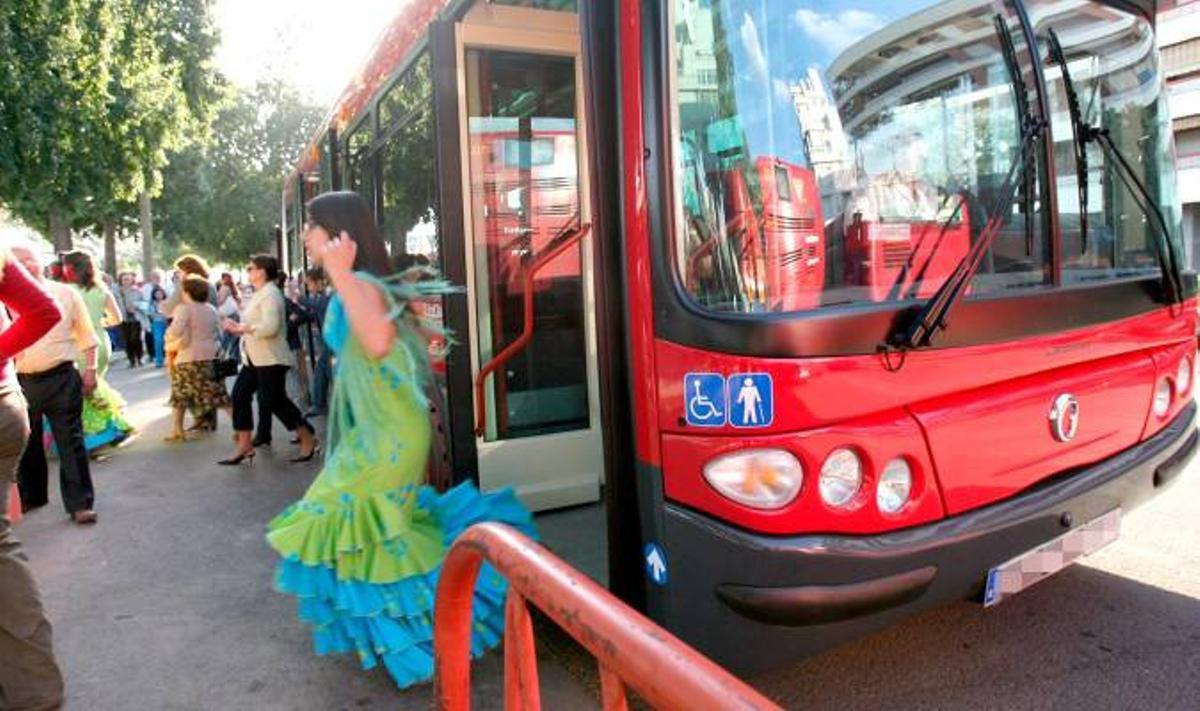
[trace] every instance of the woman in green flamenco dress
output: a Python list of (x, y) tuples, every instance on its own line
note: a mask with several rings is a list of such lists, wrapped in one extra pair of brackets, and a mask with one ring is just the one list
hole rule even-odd
[(83, 422), (86, 449), (90, 452), (106, 446), (118, 444), (129, 436), (133, 429), (121, 413), (125, 403), (119, 393), (108, 384), (105, 377), (111, 356), (111, 344), (105, 327), (121, 323), (122, 317), (112, 292), (99, 281), (92, 257), (87, 252), (73, 251), (61, 255), (63, 280), (78, 289), (86, 306), (96, 335), (97, 345), (97, 387), (84, 401)]
[[(432, 332), (407, 309), (408, 299), (451, 291), (444, 282), (414, 280), (409, 272), (389, 279), (388, 255), (364, 201), (354, 192), (334, 192), (319, 196), (310, 203), (305, 242), (309, 254), (324, 270), (337, 291), (326, 315), (323, 337), (337, 356), (324, 466), (304, 497), (269, 523), (267, 541), (282, 556), (276, 571), (276, 588), (299, 599), (299, 618), (310, 624), (317, 653), (356, 653), (366, 670), (382, 662), (400, 688), (427, 680), (433, 674), (432, 611), (438, 574), (447, 548), (460, 533), (474, 523), (487, 520), (508, 523), (533, 536), (532, 518), (509, 490), (482, 495), (469, 481), (441, 494), (423, 484), (432, 430), (423, 388), (430, 375), (425, 334)], [(485, 565), (475, 594), (473, 654), (478, 656), (501, 640), (506, 582)]]

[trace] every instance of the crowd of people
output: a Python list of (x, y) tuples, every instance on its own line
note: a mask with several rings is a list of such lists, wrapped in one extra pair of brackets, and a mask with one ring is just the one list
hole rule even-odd
[[(479, 521), (500, 520), (533, 535), (532, 517), (509, 490), (482, 494), (469, 481), (440, 492), (425, 481), (432, 432), (426, 392), (432, 376), (428, 354), (447, 338), (414, 304), (455, 290), (414, 259), (398, 274), (364, 200), (353, 192), (334, 192), (313, 199), (304, 235), (306, 248), (316, 267), (303, 275), (303, 289), (286, 277), (274, 256), (259, 254), (249, 258), (243, 282), (226, 273), (213, 280), (203, 259), (187, 254), (176, 260), (169, 280), (152, 271), (143, 282), (127, 271), (108, 281), (85, 252), (72, 252), (45, 266), (27, 245), (0, 251), (0, 444), (0, 657), (13, 660), (17, 674), (0, 673), (0, 701), (57, 704), (63, 683), (53, 655), (48, 622), (6, 513), (15, 477), (23, 511), (48, 504), (47, 444), (40, 435), (46, 422), (59, 457), (62, 500), (72, 522), (92, 525), (97, 519), (88, 451), (126, 441), (133, 431), (122, 412), (125, 403), (105, 378), (113, 350), (122, 351), (132, 370), (153, 363), (170, 374), (171, 444), (216, 430), (221, 410), (231, 416), (235, 449), (220, 465), (252, 463), (257, 448), (271, 445), (271, 419), (278, 419), (295, 437), (296, 463), (310, 462), (321, 452), (314, 418), (323, 417), (329, 452), (306, 495), (267, 524), (267, 543), (279, 554), (274, 587), (297, 598), (300, 619), (311, 625), (316, 650), (357, 654), (365, 669), (382, 664), (400, 687), (427, 680), (433, 674), (432, 609), (437, 577), (447, 547), (466, 528)], [(476, 595), (473, 648), (482, 652), (502, 637), (505, 581), (490, 569), (481, 575)], [(306, 413), (295, 403), (292, 391), (309, 405)]]

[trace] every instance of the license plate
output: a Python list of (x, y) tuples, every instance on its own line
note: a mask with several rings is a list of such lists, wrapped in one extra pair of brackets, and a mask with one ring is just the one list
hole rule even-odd
[(984, 596), (984, 607), (990, 607), (1061, 570), (1079, 559), (1104, 547), (1118, 538), (1121, 514), (1119, 509), (1115, 509), (1057, 538), (991, 569), (988, 574)]

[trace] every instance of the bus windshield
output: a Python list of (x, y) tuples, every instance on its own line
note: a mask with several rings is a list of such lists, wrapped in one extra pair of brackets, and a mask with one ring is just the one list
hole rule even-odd
[[(1050, 288), (1054, 282), (1046, 162), (1041, 145), (1021, 156), (1022, 134), (1040, 104), (1026, 34), (1010, 4), (1002, 1), (829, 3), (819, 0), (672, 0), (671, 77), (676, 216), (672, 256), (684, 289), (702, 307), (725, 312), (787, 312), (854, 304), (927, 299), (944, 283), (994, 216), (1000, 227), (965, 293), (972, 295)], [(1088, 55), (1090, 76), (1120, 77), (1116, 82), (1091, 81), (1113, 127), (1129, 126), (1144, 177), (1171, 216), (1175, 240), (1179, 233), (1169, 166), (1170, 129), (1148, 22), (1106, 7), (1102, 26), (1085, 8), (1057, 14), (1034, 13), (1040, 36), (1047, 24), (1066, 23), (1062, 37), (1069, 57)], [(1064, 252), (1077, 281), (1157, 274), (1158, 260), (1135, 202), (1122, 197), (1123, 185), (1102, 177), (1103, 161), (1095, 161), (1092, 179), (1105, 185), (1092, 191), (1087, 245), (1078, 238)], [(1058, 193), (1072, 180), (1070, 124), (1056, 115), (1067, 110), (1052, 80), (1051, 124), (1067, 129), (1055, 137)], [(1106, 67), (1096, 30), (1102, 30), (1111, 44), (1142, 54)], [(1141, 81), (1137, 95), (1121, 95), (1126, 74)], [(1005, 178), (1018, 160), (1016, 189), (1005, 190)], [(1078, 211), (1073, 181), (1068, 205)]]

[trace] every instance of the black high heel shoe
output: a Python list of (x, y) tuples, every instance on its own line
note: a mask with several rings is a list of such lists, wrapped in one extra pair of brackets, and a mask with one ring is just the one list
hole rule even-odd
[(253, 449), (242, 451), (234, 457), (217, 461), (219, 465), (228, 466), (235, 466), (240, 464), (244, 461), (248, 461), (248, 463), (252, 463), (257, 451)]
[(291, 463), (302, 463), (312, 461), (318, 454), (319, 456), (321, 450), (320, 443), (315, 440), (313, 448), (308, 454), (289, 459)]

